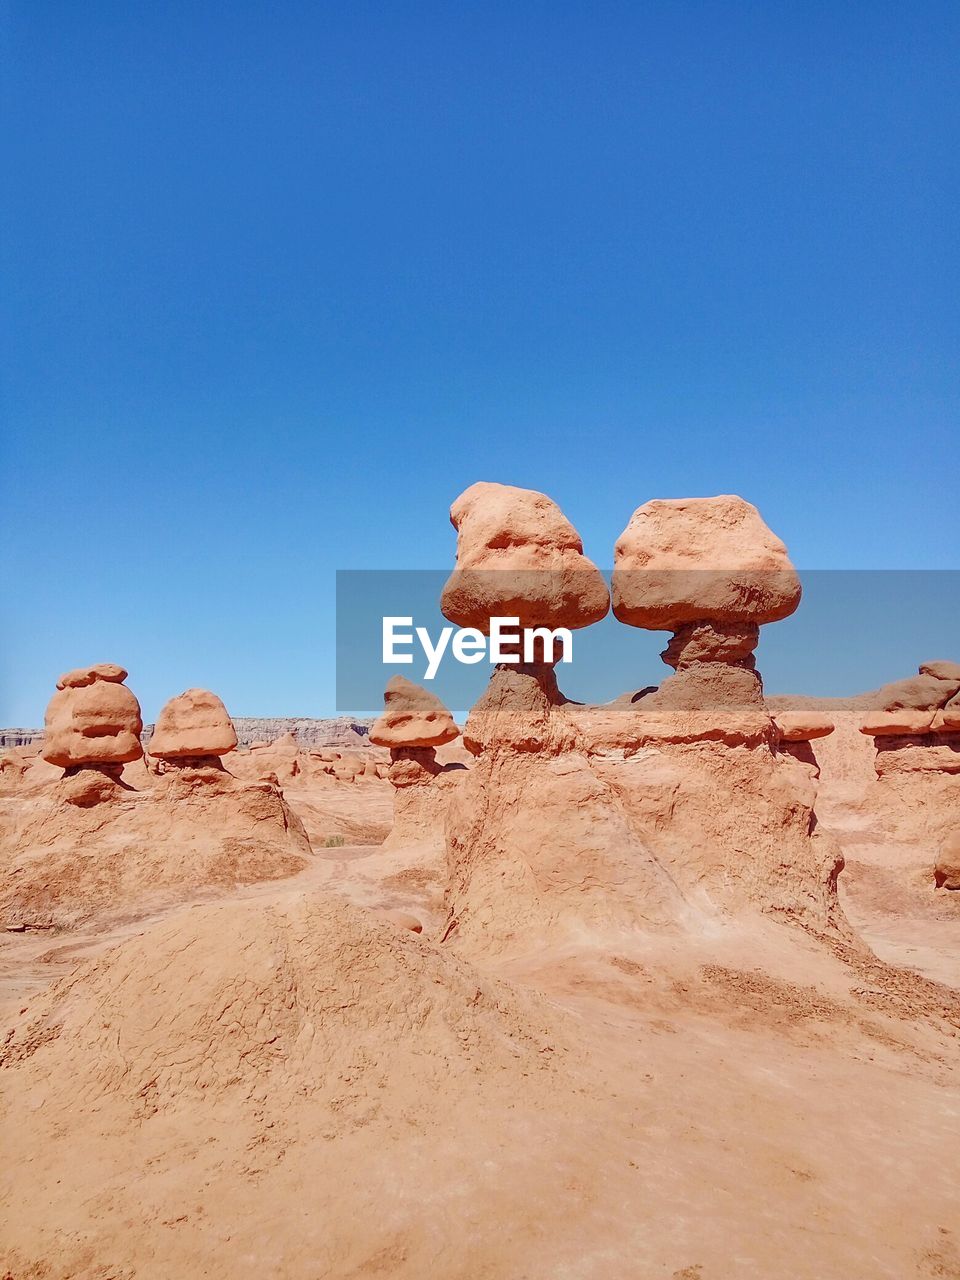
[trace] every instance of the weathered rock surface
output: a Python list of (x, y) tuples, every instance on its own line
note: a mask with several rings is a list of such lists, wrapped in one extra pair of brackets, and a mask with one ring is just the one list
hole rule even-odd
[(801, 595), (800, 583), (781, 540), (767, 527), (755, 506), (736, 496), (726, 495), (712, 498), (656, 499), (641, 506), (634, 513), (616, 544), (613, 581), (613, 613), (623, 622), (646, 629), (678, 631), (683, 626), (707, 619), (718, 623), (759, 625), (783, 619), (796, 611)]
[(801, 742), (812, 741), (829, 735), (835, 731), (835, 723), (829, 716), (811, 711), (797, 709), (780, 711), (774, 715), (774, 720), (779, 737), (783, 742)]
[(218, 696), (206, 690), (194, 688), (188, 690), (167, 702), (160, 712), (149, 746), (150, 755), (163, 760), (172, 761), (202, 757), (220, 757), (234, 750), (237, 744), (237, 734), (224, 704)]
[(5, 821), (0, 826), (0, 927), (24, 929), (68, 929), (95, 919), (102, 921), (140, 915), (198, 890), (221, 891), (241, 884), (290, 876), (306, 867), (311, 849), (302, 823), (274, 784), (241, 782), (219, 767), (184, 767), (153, 778), (139, 790), (94, 768), (85, 768), (31, 794), (6, 799)]
[(481, 481), (471, 486), (452, 504), (450, 518), (458, 533), (456, 566), (442, 592), (441, 610), (451, 622), (488, 633), (490, 617), (518, 617), (520, 628), (550, 627), (583, 628), (603, 618), (609, 610), (609, 593), (602, 574), (584, 554), (581, 537), (556, 504), (541, 492)]
[(935, 869), (935, 887), (956, 891), (960, 890), (960, 831), (949, 837), (944, 843), (937, 861)]
[(460, 731), (447, 708), (435, 694), (399, 675), (394, 675), (388, 682), (384, 695), (384, 711), (371, 727), (369, 738), (373, 745), (390, 748), (406, 747), (421, 748), (432, 748), (446, 744), (459, 736)]
[(120, 765), (138, 759), (142, 754), (140, 739), (142, 724), (139, 704), (133, 693), (122, 682), (128, 673), (115, 664), (101, 664), (69, 672), (59, 678), (57, 690), (47, 707), (43, 757), (50, 763), (66, 769), (89, 765)]

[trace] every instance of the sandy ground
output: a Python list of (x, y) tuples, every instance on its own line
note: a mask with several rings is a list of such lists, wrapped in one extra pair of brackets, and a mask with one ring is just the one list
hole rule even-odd
[[(849, 866), (839, 882), (844, 909), (878, 959), (830, 948), (793, 928), (750, 917), (695, 934), (628, 934), (561, 948), (532, 945), (528, 955), (472, 963), (495, 1030), (462, 1032), (460, 1048), (430, 1038), (429, 1025), (371, 1062), (372, 1014), (350, 1034), (361, 1083), (341, 1066), (337, 1095), (286, 1094), (287, 1076), (272, 1103), (254, 1090), (187, 1104), (186, 1095), (131, 1123), (63, 1097), (40, 1097), (36, 1080), (3, 1118), (3, 1211), (0, 1256), (10, 1280), (143, 1280), (164, 1277), (447, 1277), (546, 1280), (664, 1277), (668, 1280), (899, 1280), (960, 1275), (960, 913), (940, 895), (915, 891), (911, 877), (918, 851), (886, 840), (840, 789), (825, 794), (824, 820), (842, 841)], [(381, 913), (400, 909), (422, 920), (425, 936), (396, 932), (402, 962), (426, 967), (417, 982), (442, 986), (457, 949), (441, 946), (443, 864), (435, 849), (385, 850), (368, 843), (319, 848), (305, 871), (282, 881), (198, 893), (160, 912), (68, 934), (11, 933), (0, 938), (0, 1019), (5, 1027), (47, 997), (55, 979), (67, 979), (79, 961), (110, 965), (111, 948), (194, 927), (195, 913), (227, 909), (223, 919), (255, 948), (258, 918), (284, 919), (321, 893), (360, 907), (356, 930), (389, 928)], [(380, 787), (337, 791), (344, 826), (383, 823), (390, 795)], [(327, 829), (332, 793), (288, 786), (284, 792), (312, 835)], [(162, 1021), (168, 995), (159, 976), (143, 998)], [(519, 1044), (517, 1025), (538, 1026), (539, 1048)], [(322, 959), (336, 969), (347, 942)]]

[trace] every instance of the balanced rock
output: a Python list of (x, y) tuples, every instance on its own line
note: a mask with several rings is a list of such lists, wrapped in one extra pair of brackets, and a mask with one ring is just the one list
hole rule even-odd
[(193, 688), (169, 700), (161, 710), (148, 749), (151, 756), (167, 761), (175, 761), (208, 757), (219, 757), (233, 750), (237, 744), (237, 735), (232, 721), (222, 700), (216, 695), (206, 690)]
[(369, 738), (374, 745), (392, 748), (434, 748), (452, 741), (458, 737), (460, 732), (450, 713), (438, 697), (431, 692), (399, 675), (394, 675), (388, 683), (384, 695), (384, 711), (371, 727)]
[(782, 541), (766, 526), (756, 508), (741, 498), (728, 495), (712, 498), (653, 500), (636, 509), (615, 547), (612, 606), (619, 620), (644, 629), (673, 631), (673, 637), (660, 657), (678, 673), (664, 681), (658, 691), (642, 700), (642, 720), (651, 736), (690, 741), (719, 739), (730, 745), (771, 739), (775, 731), (763, 705), (762, 686), (753, 658), (761, 625), (788, 617), (798, 606), (801, 593), (799, 580)]
[(796, 610), (801, 596), (800, 582), (782, 541), (767, 527), (756, 507), (737, 496), (725, 495), (711, 498), (655, 499), (637, 508), (616, 544), (613, 583), (613, 609), (622, 622), (645, 629), (678, 631), (683, 625), (707, 619), (721, 623), (756, 626), (786, 618)]
[(57, 690), (47, 707), (42, 755), (45, 760), (67, 770), (87, 766), (119, 766), (140, 758), (143, 754), (140, 739), (142, 728), (140, 706), (133, 692), (123, 684), (127, 674), (123, 668), (114, 664), (100, 664), (67, 672), (57, 681)]
[(456, 567), (443, 589), (440, 609), (451, 622), (488, 633), (490, 617), (517, 617), (521, 629), (540, 627), (576, 629), (603, 619), (609, 608), (609, 593), (601, 572), (583, 553), (582, 539), (555, 502), (541, 492), (480, 481), (463, 492), (451, 506), (450, 519), (458, 533)]
[(438, 863), (443, 849), (444, 812), (448, 788), (458, 780), (462, 767), (441, 765), (436, 758), (436, 748), (455, 740), (461, 733), (450, 712), (435, 694), (398, 675), (391, 678), (385, 689), (383, 715), (370, 727), (370, 741), (375, 745), (390, 748), (390, 762), (387, 777), (394, 789), (394, 823), (384, 847), (427, 850)]
[(65, 673), (58, 678), (57, 689), (86, 687), (98, 681), (104, 681), (112, 683), (123, 683), (126, 679), (128, 674), (126, 670), (117, 664), (109, 663), (104, 663), (75, 669)]

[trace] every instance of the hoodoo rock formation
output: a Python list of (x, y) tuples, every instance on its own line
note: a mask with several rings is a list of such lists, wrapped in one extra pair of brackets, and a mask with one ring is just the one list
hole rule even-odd
[[(800, 600), (800, 584), (785, 549), (752, 506), (737, 497), (648, 504), (638, 509), (618, 545), (614, 580), (617, 617), (634, 625), (675, 631), (663, 658), (676, 670), (656, 693), (603, 707), (582, 707), (563, 698), (549, 663), (501, 665), (468, 718), (463, 739), (478, 760), (446, 811), (450, 870), (447, 934), (471, 945), (519, 949), (531, 935), (687, 926), (712, 914), (755, 910), (797, 921), (815, 932), (846, 932), (835, 889), (842, 858), (832, 839), (815, 831), (813, 770), (794, 757), (766, 708), (753, 654), (762, 624), (789, 616)], [(497, 504), (501, 526), (483, 525), (504, 571), (531, 558), (516, 536), (520, 522)], [(525, 615), (514, 589), (501, 601), (488, 590), (475, 607), (450, 616), (480, 624), (478, 609)], [(589, 616), (555, 609), (551, 625), (582, 626)], [(783, 726), (806, 742), (827, 724)], [(543, 601), (541, 589), (525, 616)]]
[(582, 628), (602, 619), (609, 611), (609, 593), (601, 573), (585, 555), (579, 534), (551, 499), (536, 491), (480, 481), (463, 492), (451, 506), (450, 519), (457, 532), (457, 564), (441, 595), (441, 612), (454, 623), (488, 633), (490, 617), (517, 617), (521, 628)]
[(845, 928), (836, 895), (836, 878), (843, 860), (833, 841), (816, 833), (814, 812), (816, 763), (806, 743), (833, 730), (823, 718), (786, 717), (776, 724), (766, 707), (754, 655), (761, 625), (787, 618), (800, 604), (801, 585), (782, 541), (766, 526), (755, 506), (734, 495), (712, 498), (651, 501), (637, 509), (616, 545), (613, 587), (614, 615), (631, 626), (674, 632), (662, 658), (675, 672), (656, 690), (627, 705), (633, 718), (625, 718), (622, 703), (615, 719), (600, 722), (610, 736), (596, 745), (622, 751), (632, 767), (614, 770), (624, 779), (624, 801), (659, 859), (684, 890), (718, 910), (758, 909), (796, 920), (817, 931)]
[[(446, 813), (449, 874), (445, 936), (467, 947), (524, 950), (546, 935), (569, 938), (586, 931), (672, 924), (686, 909), (674, 884), (630, 829), (615, 789), (592, 772), (579, 729), (559, 688), (552, 662), (501, 663), (468, 718), (463, 739), (476, 760), (450, 798)], [(601, 574), (583, 554), (581, 538), (557, 506), (542, 494), (502, 485), (474, 485), (452, 504), (451, 519), (458, 531), (457, 565), (444, 590), (441, 608), (450, 620), (487, 632), (491, 616), (519, 617), (522, 627), (582, 628), (602, 618), (608, 610), (608, 592)]]
[(167, 701), (160, 713), (148, 749), (150, 755), (163, 761), (179, 764), (190, 763), (216, 766), (220, 758), (237, 747), (237, 734), (231, 719), (221, 699), (209, 691), (193, 688)]
[(143, 754), (140, 738), (142, 727), (140, 707), (135, 695), (124, 684), (128, 672), (116, 664), (105, 663), (69, 671), (59, 678), (56, 691), (47, 707), (42, 755), (46, 761), (65, 770), (65, 778), (74, 779), (65, 789), (66, 796), (81, 804), (88, 803), (99, 794), (114, 789), (124, 764), (139, 759)]
[(762, 683), (756, 671), (754, 654), (761, 625), (786, 618), (797, 609), (802, 591), (784, 545), (765, 524), (756, 508), (737, 496), (725, 495), (712, 498), (650, 501), (637, 509), (616, 544), (613, 580), (613, 609), (618, 620), (643, 629), (673, 631), (672, 638), (661, 657), (677, 673), (665, 681), (657, 692), (642, 701), (651, 732), (656, 732), (655, 714), (664, 712), (666, 737), (725, 738), (730, 744), (768, 739), (773, 729), (763, 704)]
[(302, 823), (274, 784), (241, 782), (223, 769), (218, 758), (237, 742), (221, 699), (203, 690), (191, 690), (165, 704), (150, 749), (165, 765), (160, 776), (140, 769), (131, 780), (121, 777), (123, 766), (142, 757), (140, 704), (123, 682), (127, 672), (112, 663), (74, 670), (61, 677), (47, 713), (43, 759), (66, 770), (61, 781), (10, 796), (10, 811), (0, 829), (0, 925), (17, 929), (68, 928), (96, 917), (135, 915), (190, 891), (283, 877), (305, 868), (311, 849)]
[(454, 741), (461, 733), (451, 714), (436, 695), (399, 675), (391, 678), (384, 693), (384, 712), (370, 729), (370, 740), (374, 745), (389, 748), (391, 761), (387, 776), (395, 790), (393, 828), (385, 843), (387, 848), (425, 845), (443, 848), (443, 807), (448, 788), (458, 779), (463, 770), (456, 766), (443, 766), (436, 759), (436, 748)]
[(874, 696), (860, 727), (862, 734), (873, 737), (876, 751), (875, 768), (878, 780), (870, 795), (870, 803), (883, 813), (893, 832), (907, 838), (932, 839), (935, 843), (950, 836), (955, 829), (960, 809), (960, 664), (948, 661), (934, 661), (921, 664), (917, 676), (882, 687)]

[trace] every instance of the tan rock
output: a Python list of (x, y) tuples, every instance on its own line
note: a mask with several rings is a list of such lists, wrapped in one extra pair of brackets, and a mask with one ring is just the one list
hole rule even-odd
[(233, 751), (237, 744), (237, 735), (232, 721), (221, 699), (205, 689), (190, 689), (168, 701), (161, 710), (148, 749), (151, 756), (166, 760), (212, 756), (218, 757)]
[(896, 710), (877, 710), (869, 712), (860, 726), (861, 733), (870, 736), (908, 736), (923, 735), (931, 732), (934, 714), (933, 710), (904, 707)]
[(137, 759), (143, 754), (140, 739), (142, 722), (139, 704), (132, 691), (122, 683), (127, 673), (115, 664), (103, 664), (66, 673), (58, 682), (58, 689), (48, 705), (45, 720), (45, 734), (42, 756), (50, 763), (66, 769), (89, 765), (120, 765)]
[(774, 721), (781, 740), (785, 742), (806, 742), (828, 736), (835, 731), (834, 721), (827, 716), (813, 711), (803, 710), (781, 711), (775, 714)]
[(940, 733), (960, 733), (960, 696), (956, 695), (935, 712), (931, 727), (933, 732)]
[(920, 675), (929, 675), (941, 680), (950, 681), (960, 684), (960, 663), (944, 660), (925, 662), (919, 666)]
[(894, 712), (902, 710), (934, 710), (946, 704), (960, 689), (960, 679), (952, 680), (921, 672), (915, 677), (891, 683), (878, 690), (873, 700), (876, 710), (884, 712)]
[(685, 625), (706, 619), (733, 624), (763, 624), (786, 618), (796, 610), (801, 594), (800, 582), (782, 541), (766, 526), (756, 507), (737, 496), (725, 495), (716, 497), (650, 501), (636, 510), (616, 544), (613, 580), (613, 611), (622, 622), (647, 629), (676, 631)]
[(67, 672), (60, 676), (57, 683), (57, 689), (85, 687), (99, 681), (104, 681), (114, 683), (121, 683), (126, 680), (128, 672), (119, 665), (111, 663), (104, 663), (75, 669)]
[(602, 574), (584, 554), (581, 537), (556, 504), (541, 492), (481, 481), (464, 491), (451, 506), (451, 521), (458, 532), (457, 564), (442, 593), (441, 610), (451, 622), (488, 633), (490, 617), (518, 617), (521, 628), (545, 627), (582, 628), (602, 619), (609, 610), (609, 594)]
[(410, 747), (436, 747), (452, 741), (458, 737), (460, 732), (450, 713), (438, 697), (431, 692), (399, 675), (394, 675), (388, 682), (384, 695), (384, 711), (371, 728), (369, 738), (374, 745), (393, 748)]

